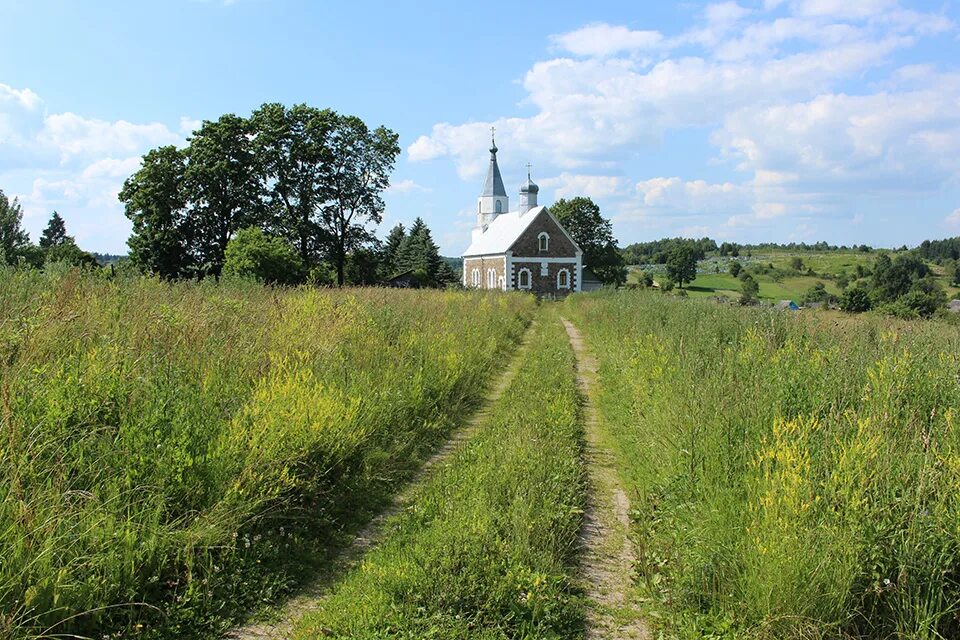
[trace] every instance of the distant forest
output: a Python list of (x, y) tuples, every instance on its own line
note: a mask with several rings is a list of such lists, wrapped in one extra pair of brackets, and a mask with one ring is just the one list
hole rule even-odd
[[(620, 250), (627, 265), (654, 264), (665, 264), (672, 250), (679, 245), (694, 245), (700, 260), (712, 252), (722, 257), (728, 256), (732, 257), (774, 251), (807, 252), (817, 252), (850, 251), (867, 253), (875, 251), (873, 247), (864, 244), (852, 246), (840, 245), (833, 245), (823, 241), (811, 244), (805, 243), (775, 243), (743, 244), (727, 242), (718, 243), (709, 237), (697, 239), (691, 238), (674, 237), (647, 242), (633, 243)], [(951, 257), (949, 251), (957, 252), (960, 245), (960, 237), (936, 241), (923, 241), (918, 251), (926, 246), (931, 255), (920, 254), (926, 259), (933, 260), (941, 254), (943, 258)], [(904, 245), (895, 251), (907, 251), (908, 247)]]

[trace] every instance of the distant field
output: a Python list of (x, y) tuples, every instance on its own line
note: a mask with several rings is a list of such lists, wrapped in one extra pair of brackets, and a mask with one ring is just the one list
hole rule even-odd
[[(841, 292), (834, 279), (844, 271), (852, 283), (855, 279), (857, 265), (870, 270), (879, 252), (794, 252), (780, 251), (751, 255), (743, 254), (735, 258), (729, 257), (709, 256), (698, 264), (698, 276), (694, 282), (684, 287), (692, 297), (726, 296), (732, 298), (739, 297), (741, 290), (740, 281), (729, 274), (729, 267), (735, 261), (746, 267), (759, 264), (770, 265), (779, 270), (790, 270), (792, 259), (799, 257), (803, 262), (803, 269), (800, 275), (784, 277), (778, 281), (768, 275), (755, 276), (760, 288), (759, 299), (769, 302), (790, 299), (798, 302), (805, 292), (818, 282), (823, 282), (827, 291), (838, 296)], [(951, 298), (960, 297), (960, 289), (950, 285), (950, 280), (938, 265), (930, 265), (941, 284)], [(628, 282), (635, 281), (638, 273), (644, 269), (659, 274), (665, 273), (664, 265), (651, 265), (643, 267), (632, 267)], [(817, 275), (806, 275), (808, 269), (812, 269)]]

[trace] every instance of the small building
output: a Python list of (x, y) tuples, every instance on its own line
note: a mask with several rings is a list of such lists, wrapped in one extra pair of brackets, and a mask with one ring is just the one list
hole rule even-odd
[(779, 310), (783, 310), (796, 311), (800, 309), (800, 308), (794, 301), (790, 300), (782, 300), (776, 304), (775, 308)]
[(584, 266), (581, 270), (581, 277), (580, 290), (584, 292), (595, 291), (603, 287), (603, 283), (589, 267)]
[(573, 239), (546, 207), (537, 205), (539, 187), (532, 180), (528, 169), (527, 181), (520, 188), (518, 210), (511, 211), (497, 160), (497, 147), (492, 140), (488, 171), (483, 190), (477, 201), (477, 224), (472, 233), (472, 242), (463, 254), (463, 271), (462, 282), (465, 287), (488, 289), (529, 291), (541, 297), (563, 297), (582, 288), (583, 275), (582, 252)]
[(386, 286), (394, 288), (419, 288), (419, 282), (414, 274), (414, 270), (411, 269), (394, 276), (390, 278), (385, 282)]
[(947, 305), (947, 311), (954, 313), (960, 313), (960, 299), (952, 299)]

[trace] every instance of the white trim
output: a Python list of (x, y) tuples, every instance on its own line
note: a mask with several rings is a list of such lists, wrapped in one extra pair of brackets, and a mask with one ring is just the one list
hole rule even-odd
[(479, 288), (481, 284), (481, 272), (479, 268), (473, 268), (471, 272), (471, 282), (473, 287)]
[(497, 276), (496, 273), (496, 269), (491, 267), (487, 269), (487, 289), (492, 289), (496, 287), (496, 280)]
[(574, 257), (542, 257), (542, 258), (531, 256), (513, 256), (511, 262), (514, 263), (553, 263), (576, 264), (580, 258)]
[(544, 231), (539, 233), (537, 237), (538, 241), (538, 252), (549, 252), (550, 248), (550, 234)]
[(544, 277), (549, 275), (549, 265), (547, 262), (543, 261), (540, 265), (540, 277)]
[[(517, 284), (516, 288), (519, 290), (528, 290), (532, 288), (532, 274), (529, 268), (523, 267), (518, 270), (517, 275)], [(525, 273), (527, 277), (526, 286), (521, 283), (521, 275)]]
[[(570, 269), (562, 268), (557, 271), (556, 284), (556, 289), (571, 289), (571, 281), (570, 283), (571, 276)], [(565, 275), (566, 284), (561, 284), (561, 275)]]
[(515, 289), (514, 274), (512, 260), (512, 252), (508, 251), (504, 255), (504, 271), (506, 278), (505, 290), (509, 291)]
[(499, 275), (497, 282), (499, 290), (500, 289), (506, 291), (506, 286), (505, 279), (503, 275), (501, 275), (500, 277)]

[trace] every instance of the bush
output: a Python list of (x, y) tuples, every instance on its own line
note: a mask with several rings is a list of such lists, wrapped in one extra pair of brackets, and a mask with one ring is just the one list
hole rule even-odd
[(735, 261), (730, 264), (729, 271), (730, 275), (734, 277), (738, 277), (742, 269), (742, 265), (737, 261)]
[(266, 235), (259, 228), (249, 227), (240, 231), (227, 244), (223, 269), (223, 275), (251, 279), (264, 283), (293, 285), (303, 281), (304, 271), (301, 260), (290, 246), (281, 238)]
[(860, 313), (870, 310), (872, 304), (870, 296), (866, 289), (859, 285), (846, 289), (840, 299), (840, 309), (849, 313)]

